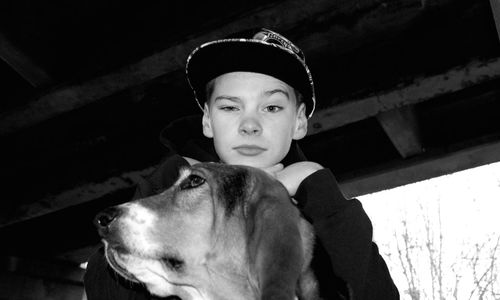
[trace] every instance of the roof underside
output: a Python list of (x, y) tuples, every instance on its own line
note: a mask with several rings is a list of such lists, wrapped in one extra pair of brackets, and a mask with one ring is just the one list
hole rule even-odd
[(257, 25), (279, 31), (301, 47), (305, 54), (316, 84), (318, 103), (317, 112), (310, 121), (308, 136), (300, 143), (305, 155), (334, 170), (346, 195), (353, 196), (369, 193), (500, 160), (500, 48), (497, 19), (500, 13), (488, 0), (422, 0), (298, 1), (131, 1), (97, 1), (53, 3), (9, 0), (0, 4), (0, 72), (2, 80), (0, 127), (3, 155), (0, 162), (3, 196), (0, 205), (0, 234), (10, 243), (1, 250), (4, 255), (33, 255), (29, 250), (37, 247), (39, 256), (81, 262), (99, 241), (91, 221), (96, 212), (107, 206), (129, 200), (138, 177), (149, 174), (165, 153), (157, 137), (164, 126), (182, 116), (199, 113), (184, 76), (183, 66), (189, 52), (200, 43)]

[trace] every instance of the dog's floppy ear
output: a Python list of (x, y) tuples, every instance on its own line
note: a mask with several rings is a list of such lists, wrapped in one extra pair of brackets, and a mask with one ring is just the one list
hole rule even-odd
[(249, 254), (257, 279), (262, 299), (294, 299), (298, 280), (304, 261), (304, 257), (299, 227), (300, 219), (299, 212), (292, 204), (285, 188), (279, 184), (268, 184), (264, 183), (253, 185), (259, 187), (258, 191), (253, 191), (248, 211), (247, 222), (249, 233)]

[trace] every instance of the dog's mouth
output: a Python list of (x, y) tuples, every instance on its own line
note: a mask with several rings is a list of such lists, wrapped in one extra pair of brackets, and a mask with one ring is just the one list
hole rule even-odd
[[(174, 275), (183, 272), (186, 263), (176, 255), (171, 255), (155, 258), (150, 258), (139, 256), (128, 251), (120, 246), (112, 246), (104, 240), (105, 248), (105, 254), (107, 262), (118, 275), (131, 282), (144, 285), (153, 294), (161, 297), (165, 297), (175, 295), (181, 297), (181, 299), (202, 299), (199, 297), (200, 293), (196, 287), (181, 280)], [(166, 273), (163, 273), (157, 268), (167, 269), (170, 271)], [(175, 276), (170, 278), (169, 274)], [(193, 295), (197, 295), (195, 298)]]
[[(108, 242), (104, 241), (105, 247), (105, 256), (109, 264), (118, 274), (127, 279), (134, 282), (141, 282), (132, 272), (128, 271), (127, 266), (132, 258), (140, 260), (142, 256), (135, 256), (126, 250), (119, 246), (113, 246)], [(179, 273), (183, 271), (185, 263), (178, 255), (169, 254), (171, 255), (162, 255), (155, 259), (151, 258), (142, 257), (142, 259), (147, 260), (156, 260), (162, 263), (165, 268), (175, 273)]]
[(125, 263), (123, 259), (122, 260), (122, 255), (118, 249), (112, 247), (107, 243), (105, 243), (105, 256), (109, 264), (115, 272), (116, 272), (121, 276), (130, 281), (137, 283), (139, 283), (139, 280), (123, 266)]

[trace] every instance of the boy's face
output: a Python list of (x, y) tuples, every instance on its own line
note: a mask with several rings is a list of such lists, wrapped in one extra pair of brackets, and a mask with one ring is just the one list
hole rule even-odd
[(297, 99), (293, 88), (282, 81), (270, 76), (258, 73), (242, 72), (232, 72), (220, 76), (214, 79), (212, 92), (208, 101), (205, 105), (203, 120), (203, 132), (205, 136), (213, 139), (216, 152), (224, 163), (245, 165), (262, 168), (273, 166), (281, 161), (288, 153), (292, 139), (300, 139), (304, 137), (307, 131), (307, 118), (305, 114), (305, 105), (301, 104), (297, 109), (296, 103)]

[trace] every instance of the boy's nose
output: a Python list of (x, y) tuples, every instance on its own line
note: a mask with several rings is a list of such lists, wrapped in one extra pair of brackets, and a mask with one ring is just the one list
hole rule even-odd
[(259, 134), (263, 131), (259, 122), (253, 118), (248, 118), (244, 120), (243, 120), (240, 125), (239, 132), (244, 135), (257, 135)]

